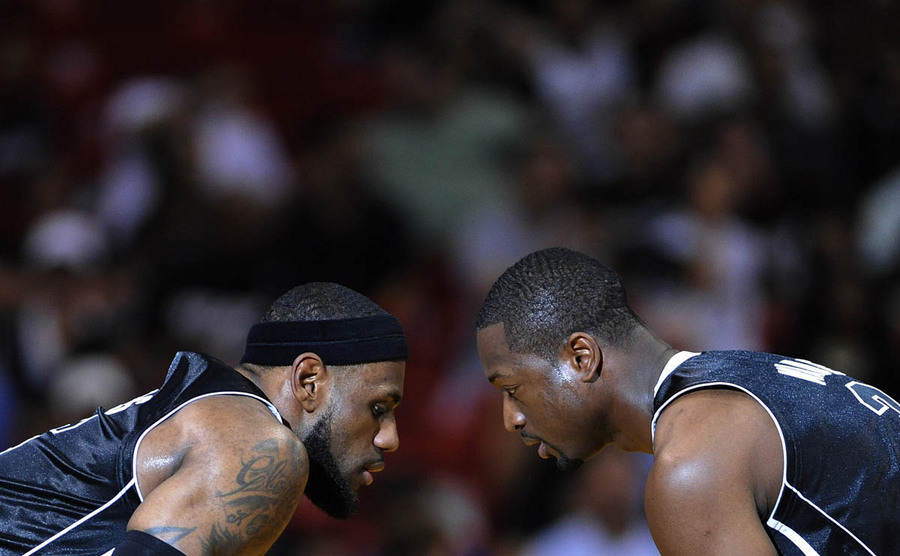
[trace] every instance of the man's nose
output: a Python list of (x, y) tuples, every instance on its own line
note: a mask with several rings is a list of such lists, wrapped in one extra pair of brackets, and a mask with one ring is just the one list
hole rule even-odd
[(510, 398), (504, 396), (503, 409), (503, 416), (505, 428), (510, 432), (515, 432), (525, 426), (525, 418)]
[(384, 419), (374, 441), (375, 446), (386, 452), (391, 452), (396, 451), (399, 447), (399, 436), (395, 419), (391, 416)]

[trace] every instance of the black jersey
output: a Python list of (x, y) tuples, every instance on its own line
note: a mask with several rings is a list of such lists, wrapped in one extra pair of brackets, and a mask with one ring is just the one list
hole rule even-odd
[(774, 421), (781, 439), (784, 473), (779, 497), (766, 523), (768, 533), (779, 552), (786, 555), (843, 554), (900, 554), (900, 404), (881, 391), (841, 373), (807, 361), (748, 351), (713, 351), (699, 354), (681, 352), (671, 359), (657, 383), (654, 401), (653, 434), (660, 414), (678, 396), (702, 388), (734, 388), (748, 394), (764, 407)]
[(177, 354), (160, 389), (109, 410), (98, 409), (94, 415), (77, 423), (57, 428), (0, 453), (0, 554), (71, 554), (98, 555), (110, 553), (124, 536), (129, 518), (143, 499), (136, 477), (136, 456), (140, 443), (147, 433), (188, 404), (209, 396), (229, 395), (250, 396), (265, 404), (279, 421), (284, 422), (275, 407), (252, 382), (230, 367), (208, 356), (190, 352), (182, 352)]

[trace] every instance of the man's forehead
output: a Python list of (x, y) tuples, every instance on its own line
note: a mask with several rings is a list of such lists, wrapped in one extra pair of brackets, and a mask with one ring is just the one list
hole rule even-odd
[(382, 395), (390, 395), (398, 398), (402, 396), (405, 376), (405, 361), (386, 361), (364, 364), (359, 371), (358, 382), (363, 385), (372, 392), (377, 392)]
[(478, 331), (476, 337), (477, 346), (479, 353), (482, 358), (506, 355), (510, 353), (509, 346), (506, 338), (505, 327), (502, 323), (498, 323), (486, 327)]
[(484, 328), (477, 333), (477, 341), (478, 349), (485, 375), (491, 383), (504, 379), (522, 379), (522, 373), (528, 373), (530, 369), (542, 367), (545, 362), (537, 356), (511, 351), (507, 342), (503, 324), (496, 324)]

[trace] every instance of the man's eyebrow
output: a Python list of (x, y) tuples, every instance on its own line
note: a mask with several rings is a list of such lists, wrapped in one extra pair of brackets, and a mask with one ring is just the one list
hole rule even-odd
[(502, 378), (506, 378), (504, 377), (506, 376), (499, 372), (494, 372), (494, 373), (490, 375), (488, 379), (491, 384), (494, 384), (495, 380)]

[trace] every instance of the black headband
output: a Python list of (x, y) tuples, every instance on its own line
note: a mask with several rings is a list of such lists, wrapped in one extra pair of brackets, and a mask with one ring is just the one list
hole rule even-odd
[(366, 317), (333, 320), (264, 322), (252, 326), (248, 335), (245, 351), (241, 362), (269, 366), (283, 366), (292, 364), (297, 355), (306, 352), (316, 353), (326, 365), (346, 365), (408, 358), (408, 347), (403, 330), (398, 320), (392, 314)]

